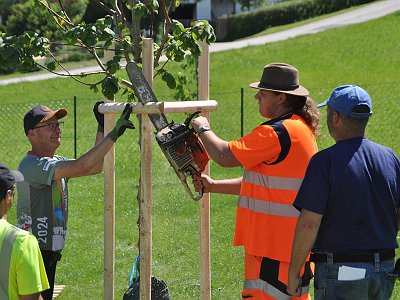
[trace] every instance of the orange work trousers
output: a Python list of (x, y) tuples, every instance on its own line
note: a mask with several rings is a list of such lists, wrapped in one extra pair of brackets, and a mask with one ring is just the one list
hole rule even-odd
[(311, 279), (313, 276), (309, 261), (307, 262), (301, 271), (302, 277), (302, 295), (298, 297), (291, 296), (287, 292), (288, 275), (289, 263), (270, 259), (265, 257), (255, 256), (245, 252), (245, 279), (244, 288), (242, 292), (242, 298), (245, 299), (270, 300), (292, 300), (296, 299), (301, 300), (306, 300), (311, 299), (308, 292)]

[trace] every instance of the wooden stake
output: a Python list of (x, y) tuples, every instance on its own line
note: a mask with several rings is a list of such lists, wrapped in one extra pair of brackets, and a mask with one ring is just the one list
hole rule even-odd
[[(151, 277), (152, 255), (152, 171), (152, 125), (147, 114), (142, 115), (141, 130), (141, 188), (140, 223), (140, 299), (147, 300), (151, 300)], [(143, 73), (150, 85), (152, 87), (153, 77), (153, 39), (144, 38), (143, 41)]]
[[(104, 299), (110, 300), (114, 300), (114, 283), (115, 239), (115, 149), (114, 145), (109, 151), (104, 158), (104, 166), (103, 164), (104, 172), (104, 274), (103, 278), (104, 282)], [(104, 118), (104, 133), (105, 137), (113, 128), (115, 123), (115, 115), (110, 115)], [(112, 59), (115, 55), (115, 51), (109, 50), (104, 52), (104, 61), (106, 62)], [(111, 100), (107, 100), (106, 98), (105, 103), (115, 103)], [(114, 50), (114, 45), (109, 48)]]
[[(210, 194), (208, 193), (203, 195), (202, 199), (199, 201), (200, 207), (200, 300), (207, 300), (211, 299), (211, 269), (210, 246)], [(202, 53), (199, 60), (199, 99), (209, 100), (209, 45), (201, 41)], [(203, 174), (210, 175), (210, 164), (208, 164)], [(209, 119), (209, 112), (204, 112), (201, 114)]]
[[(115, 244), (115, 147), (113, 146), (106, 155), (104, 159), (104, 300), (114, 300), (114, 278)], [(115, 115), (105, 115), (104, 118), (105, 123), (104, 134), (106, 135), (113, 129), (115, 122)]]

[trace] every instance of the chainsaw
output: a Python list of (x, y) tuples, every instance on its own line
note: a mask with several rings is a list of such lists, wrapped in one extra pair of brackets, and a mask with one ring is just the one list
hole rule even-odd
[[(182, 183), (185, 189), (192, 199), (199, 201), (203, 195), (202, 191), (198, 195), (194, 195), (187, 182), (187, 178), (195, 174), (203, 172), (210, 158), (202, 143), (196, 134), (193, 128), (190, 128), (190, 123), (193, 117), (201, 112), (195, 112), (186, 118), (186, 120), (182, 123), (169, 122), (164, 114), (148, 114), (149, 117), (156, 130), (155, 135), (156, 140), (162, 151)], [(137, 65), (133, 62), (128, 62), (126, 66), (126, 70), (136, 96), (142, 104), (158, 101), (146, 79)]]

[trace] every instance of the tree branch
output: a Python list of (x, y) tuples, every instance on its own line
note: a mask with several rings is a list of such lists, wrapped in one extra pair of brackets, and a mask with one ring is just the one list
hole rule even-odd
[(155, 61), (155, 65), (158, 65), (158, 63), (162, 54), (162, 52), (167, 41), (169, 32), (171, 25), (171, 20), (169, 17), (168, 13), (168, 9), (166, 5), (165, 0), (160, 0), (160, 5), (165, 22), (164, 23), (164, 30), (162, 40), (159, 48), (157, 51)]
[(62, 2), (60, 1), (62, 0), (58, 0), (58, 2), (62, 11), (67, 19), (70, 23), (71, 24), (73, 24), (72, 20), (70, 19), (65, 10)]
[(74, 24), (70, 21), (68, 17), (66, 18), (60, 15), (55, 11), (48, 5), (44, 4), (42, 1), (38, 0), (36, 1), (38, 1), (40, 5), (44, 6), (49, 12), (52, 15), (56, 17), (55, 20), (55, 21), (59, 27), (65, 31), (66, 31), (66, 28), (63, 27), (56, 18), (58, 18), (62, 20), (66, 23), (71, 26), (74, 26)]

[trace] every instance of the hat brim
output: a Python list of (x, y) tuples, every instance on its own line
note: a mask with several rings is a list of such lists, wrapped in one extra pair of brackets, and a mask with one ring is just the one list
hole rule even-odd
[(54, 116), (58, 118), (56, 119), (60, 119), (66, 116), (67, 114), (67, 110), (63, 108), (61, 108), (45, 116), (39, 123), (42, 122), (44, 122), (54, 117)]
[(254, 82), (250, 84), (249, 83), (249, 87), (262, 90), (266, 90), (278, 92), (295, 95), (300, 96), (307, 96), (309, 95), (309, 91), (304, 87), (300, 85), (299, 86), (299, 87), (293, 90), (282, 90), (272, 89), (261, 87), (259, 86), (260, 82)]
[(22, 173), (18, 171), (14, 170), (10, 170), (10, 172), (14, 178), (15, 183), (23, 182), (24, 181), (24, 177)]
[(328, 101), (328, 100), (325, 101), (317, 105), (317, 108), (323, 107), (327, 105)]

